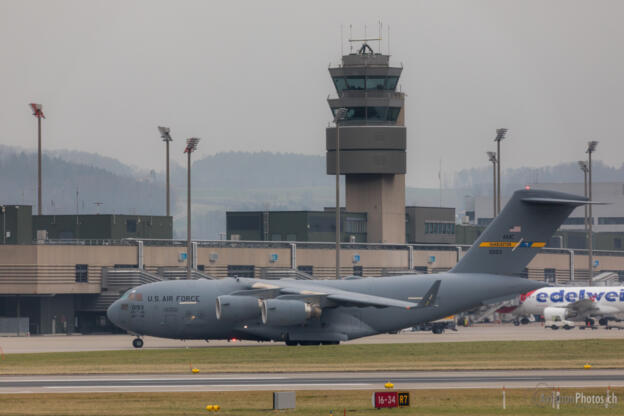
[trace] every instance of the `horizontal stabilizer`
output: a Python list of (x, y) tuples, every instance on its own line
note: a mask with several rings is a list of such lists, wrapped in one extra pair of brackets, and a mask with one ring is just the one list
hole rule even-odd
[(582, 205), (603, 205), (607, 204), (602, 202), (586, 201), (571, 199), (549, 198), (532, 197), (527, 198), (523, 198), (522, 201), (526, 203), (532, 204), (545, 205), (567, 205), (576, 207)]

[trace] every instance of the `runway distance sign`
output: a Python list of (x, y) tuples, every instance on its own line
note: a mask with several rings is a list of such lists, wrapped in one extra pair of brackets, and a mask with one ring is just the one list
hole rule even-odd
[(397, 393), (398, 397), (398, 406), (401, 407), (409, 407), (410, 405), (410, 393), (408, 392), (399, 392)]
[(381, 408), (389, 408), (398, 407), (398, 392), (389, 392), (385, 391), (383, 392), (374, 392), (372, 398), (373, 406), (378, 409)]
[(384, 392), (374, 392), (372, 399), (373, 406), (376, 408), (409, 407), (410, 405), (410, 396), (409, 392), (382, 391)]

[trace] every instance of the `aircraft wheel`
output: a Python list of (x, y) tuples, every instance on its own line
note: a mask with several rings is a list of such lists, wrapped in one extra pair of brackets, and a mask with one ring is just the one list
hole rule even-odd
[(310, 346), (321, 345), (321, 342), (319, 341), (301, 341), (300, 344), (302, 346)]
[(551, 328), (554, 330), (558, 330), (560, 328), (558, 326), (554, 325), (553, 324)]
[(514, 326), (519, 326), (520, 324), (521, 323), (517, 320), (514, 320), (513, 322)]
[(143, 347), (144, 342), (143, 341), (141, 338), (135, 338), (132, 342), (133, 347), (138, 349)]
[(526, 318), (524, 318), (519, 322), (523, 325), (526, 325), (530, 323), (530, 320)]
[(565, 325), (564, 328), (565, 330), (569, 330), (573, 328), (572, 327), (568, 325)]
[(608, 325), (608, 319), (604, 318), (601, 318), (599, 321), (599, 325), (605, 326)]

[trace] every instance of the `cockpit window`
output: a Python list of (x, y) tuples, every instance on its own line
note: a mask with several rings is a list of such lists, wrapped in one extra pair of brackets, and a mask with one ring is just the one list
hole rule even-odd
[(122, 295), (120, 299), (127, 299), (133, 301), (143, 301), (143, 297), (141, 293), (137, 293), (135, 289), (130, 289)]

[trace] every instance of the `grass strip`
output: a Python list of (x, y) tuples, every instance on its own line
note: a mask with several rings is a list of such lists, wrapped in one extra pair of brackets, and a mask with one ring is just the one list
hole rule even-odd
[[(453, 390), (411, 390), (411, 407), (407, 408), (374, 410), (371, 403), (371, 391), (297, 391), (296, 410), (283, 411), (278, 414), (307, 416), (330, 415), (341, 416), (346, 411), (347, 415), (464, 415), (543, 415), (558, 414), (575, 415), (599, 414), (624, 415), (624, 402), (607, 409), (600, 405), (585, 405), (577, 403), (561, 403), (561, 410), (556, 410), (548, 403), (539, 400), (541, 393), (550, 398), (550, 389), (509, 389), (506, 393), (507, 410), (502, 411), (502, 391), (495, 389), (457, 389)], [(65, 394), (16, 394), (0, 395), (0, 415), (99, 415), (103, 414), (115, 416), (172, 415), (208, 414), (248, 416), (275, 414), (272, 409), (272, 391), (258, 392), (144, 393), (87, 393)], [(574, 388), (561, 390), (561, 396), (574, 397), (579, 391), (586, 395), (605, 395), (605, 389)], [(205, 406), (217, 404), (222, 408), (219, 412), (206, 412)], [(614, 392), (620, 399), (624, 393), (624, 388), (615, 388)]]
[(101, 351), (52, 353), (8, 354), (0, 361), (0, 374), (90, 374), (113, 373), (185, 373), (192, 366), (209, 373), (240, 372), (347, 371), (378, 370), (545, 369), (582, 368), (588, 361), (595, 368), (624, 368), (624, 356), (616, 352), (624, 350), (624, 340), (613, 339), (603, 340), (465, 342), (449, 343), (377, 344), (327, 346), (291, 347), (280, 345), (176, 349)]

